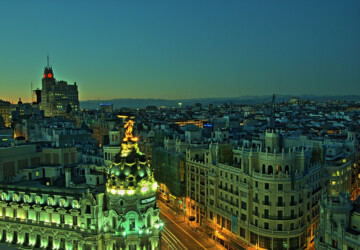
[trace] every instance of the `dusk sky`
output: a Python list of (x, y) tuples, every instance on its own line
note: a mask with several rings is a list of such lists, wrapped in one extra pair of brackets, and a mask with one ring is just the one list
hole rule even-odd
[(239, 1), (184, 1), (38, 1), (1, 1), (0, 9), (0, 99), (15, 101), (20, 97), (26, 101), (30, 100), (30, 82), (36, 88), (41, 88), (41, 79), (48, 52), (56, 79), (78, 84), (80, 100), (124, 98), (162, 98), (166, 99), (220, 97), (232, 97), (246, 95), (289, 94), (293, 95), (308, 94), (360, 94), (360, 1)]

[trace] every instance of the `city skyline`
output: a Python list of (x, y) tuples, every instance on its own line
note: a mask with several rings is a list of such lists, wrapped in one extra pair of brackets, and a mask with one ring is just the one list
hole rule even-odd
[(25, 101), (30, 101), (30, 83), (35, 88), (41, 88), (42, 73), (46, 62), (46, 53), (50, 54), (55, 79), (78, 83), (80, 100), (112, 99), (117, 98), (149, 98), (174, 99), (232, 97), (247, 95), (288, 94), (300, 95), (305, 94), (354, 94), (360, 90), (359, 56), (360, 28), (359, 1), (340, 2), (336, 1), (298, 2), (245, 3), (233, 2), (222, 3), (218, 1), (176, 4), (160, 1), (150, 4), (146, 2), (128, 3), (109, 2), (107, 6), (94, 2), (83, 4), (79, 2), (63, 4), (44, 2), (29, 3), (25, 2), (3, 3), (0, 12), (0, 26), (3, 31), (1, 53), (0, 99), (16, 102), (20, 96)]

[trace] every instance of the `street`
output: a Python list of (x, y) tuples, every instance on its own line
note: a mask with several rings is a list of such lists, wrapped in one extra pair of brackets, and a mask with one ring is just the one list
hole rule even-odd
[(204, 233), (199, 231), (195, 228), (185, 223), (183, 215), (177, 214), (168, 207), (161, 202), (158, 202), (161, 211), (159, 216), (164, 223), (164, 229), (162, 232), (162, 236), (161, 249), (165, 250), (166, 249), (197, 249), (201, 250), (208, 249), (213, 250), (224, 249), (224, 248), (211, 239)]

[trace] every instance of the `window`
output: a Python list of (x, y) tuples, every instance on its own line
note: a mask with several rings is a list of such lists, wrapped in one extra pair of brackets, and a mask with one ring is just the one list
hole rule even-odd
[(117, 229), (117, 226), (116, 217), (113, 217), (112, 220), (112, 224), (114, 229)]
[(77, 216), (73, 216), (73, 225), (77, 226), (78, 222), (77, 221)]
[(246, 221), (247, 216), (245, 216), (247, 215), (242, 213), (241, 215), (241, 219), (242, 221)]
[(290, 226), (290, 230), (294, 230), (294, 223), (291, 223)]
[(332, 246), (333, 248), (337, 248), (338, 244), (337, 240), (332, 240)]
[(147, 217), (147, 227), (151, 227), (151, 216), (150, 213)]
[(278, 219), (282, 219), (283, 215), (283, 211), (279, 210), (278, 213)]
[(264, 217), (267, 218), (269, 217), (269, 211), (270, 210), (266, 209), (264, 211)]
[(279, 191), (283, 190), (283, 184), (278, 184), (278, 189)]
[(264, 223), (264, 229), (269, 229), (269, 223), (265, 222)]
[(255, 224), (256, 228), (258, 225), (258, 221), (259, 220), (255, 219)]
[(265, 198), (264, 205), (269, 205), (270, 201), (269, 203), (269, 196), (267, 195), (265, 195)]
[(258, 187), (258, 181), (255, 181), (255, 187)]
[(130, 219), (129, 224), (129, 230), (131, 231), (135, 231), (135, 219)]
[(85, 213), (87, 214), (91, 214), (91, 210), (90, 205), (86, 205), (86, 209)]
[(265, 189), (267, 189), (268, 191), (269, 187), (269, 183), (265, 183)]
[(245, 238), (245, 229), (241, 227), (240, 228), (240, 236), (244, 238)]
[(246, 202), (242, 201), (241, 202), (241, 208), (245, 210), (247, 209), (247, 206)]
[(283, 198), (284, 197), (280, 196), (278, 198), (278, 206), (283, 206)]
[(217, 214), (217, 224), (220, 225), (221, 221), (221, 220), (220, 217), (221, 219), (220, 215)]
[(282, 224), (278, 224), (277, 227), (278, 231), (282, 231), (283, 225)]
[(294, 205), (295, 201), (295, 200), (294, 196), (291, 196), (291, 204)]
[(227, 220), (227, 228), (230, 232), (231, 230), (231, 220)]

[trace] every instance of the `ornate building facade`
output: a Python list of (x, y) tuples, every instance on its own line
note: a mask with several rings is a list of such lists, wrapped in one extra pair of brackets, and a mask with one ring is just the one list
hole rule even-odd
[(320, 223), (316, 233), (315, 242), (316, 249), (322, 250), (329, 249), (338, 249), (351, 250), (360, 249), (360, 231), (359, 227), (360, 223), (360, 201), (358, 198), (355, 202), (351, 202), (349, 194), (341, 193), (337, 196), (324, 196), (320, 203)]
[[(121, 249), (127, 250), (138, 249), (160, 249), (160, 233), (164, 224), (159, 218), (159, 210), (155, 201), (157, 184), (154, 180), (152, 169), (149, 162), (143, 154), (138, 150), (137, 138), (132, 137), (130, 130), (122, 144), (122, 151), (118, 153), (103, 175), (107, 180), (106, 185), (98, 184), (87, 185), (87, 183), (75, 185), (69, 185), (71, 176), (72, 168), (65, 168), (63, 180), (44, 183), (34, 180), (23, 181), (20, 185), (0, 185), (0, 241), (9, 244), (34, 248), (59, 249)], [(80, 181), (73, 179), (72, 183)]]
[[(254, 247), (260, 247), (266, 249), (292, 249), (307, 248), (313, 244), (315, 230), (319, 222), (319, 208), (318, 201), (321, 195), (321, 191), (324, 186), (323, 177), (323, 165), (311, 157), (311, 149), (303, 147), (295, 148), (285, 148), (281, 146), (281, 139), (277, 133), (267, 131), (264, 137), (264, 147), (257, 146), (249, 148), (234, 149), (219, 155), (219, 145), (210, 145), (208, 150), (188, 150), (186, 166), (187, 178), (187, 215), (195, 217), (196, 222), (211, 229), (214, 237), (224, 235)], [(224, 158), (219, 161), (220, 157)]]

